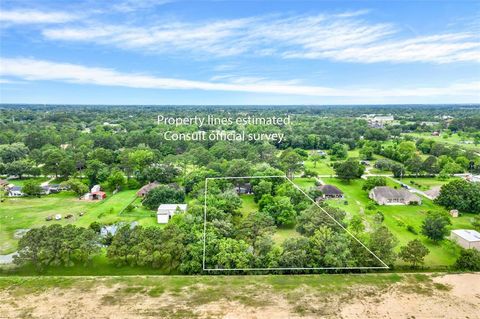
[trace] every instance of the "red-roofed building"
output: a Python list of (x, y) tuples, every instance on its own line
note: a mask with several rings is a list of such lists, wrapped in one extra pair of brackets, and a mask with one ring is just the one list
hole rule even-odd
[(91, 193), (93, 201), (94, 200), (102, 200), (106, 198), (106, 193), (102, 191), (96, 191), (98, 192), (93, 192)]

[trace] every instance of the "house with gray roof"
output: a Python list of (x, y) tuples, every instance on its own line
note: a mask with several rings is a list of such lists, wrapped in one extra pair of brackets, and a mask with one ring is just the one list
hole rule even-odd
[(317, 200), (324, 199), (339, 198), (343, 198), (343, 192), (335, 186), (334, 185), (330, 185), (326, 184), (328, 185), (322, 185), (317, 187), (318, 190), (322, 192), (322, 196), (318, 198), (317, 199)]
[(380, 205), (400, 205), (421, 204), (421, 198), (407, 190), (402, 188), (400, 189), (396, 189), (386, 186), (377, 186), (371, 190), (368, 197), (375, 201)]

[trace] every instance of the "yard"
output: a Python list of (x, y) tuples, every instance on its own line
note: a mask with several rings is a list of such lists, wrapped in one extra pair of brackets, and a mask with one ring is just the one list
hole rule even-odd
[[(358, 214), (364, 219), (367, 226), (367, 231), (373, 224), (373, 216), (378, 211), (383, 213), (385, 219), (384, 223), (399, 240), (399, 244), (397, 250), (403, 245), (410, 241), (418, 238), (430, 250), (430, 254), (425, 258), (426, 265), (435, 267), (451, 265), (458, 254), (458, 247), (447, 240), (439, 244), (434, 243), (424, 236), (419, 234), (421, 225), (427, 211), (432, 210), (446, 211), (443, 208), (435, 204), (430, 200), (426, 198), (422, 198), (422, 204), (418, 206), (383, 206), (375, 205), (373, 210), (367, 209), (367, 205), (374, 202), (368, 198), (368, 193), (362, 189), (363, 180), (354, 180), (349, 183), (343, 182), (335, 178), (323, 178), (324, 182), (331, 184), (336, 186), (344, 192), (345, 198), (340, 200), (327, 200), (330, 205), (341, 208), (347, 212), (349, 217)], [(460, 217), (451, 219), (452, 223), (451, 229), (466, 228), (471, 228), (472, 214), (464, 214)], [(416, 234), (406, 229), (409, 225), (413, 227)], [(389, 179), (388, 186), (398, 185)]]
[(434, 141), (452, 145), (456, 145), (461, 147), (465, 149), (472, 150), (480, 153), (480, 145), (475, 145), (473, 138), (464, 135), (460, 136), (459, 134), (453, 134), (449, 135), (443, 132), (440, 136), (432, 136), (431, 133), (426, 132), (424, 133), (405, 133), (404, 135), (412, 136), (417, 139), (421, 138)]
[[(107, 199), (100, 201), (89, 201), (79, 200), (73, 193), (65, 192), (44, 196), (37, 198), (6, 198), (4, 202), (0, 205), (0, 254), (7, 254), (16, 250), (16, 244), (19, 239), (14, 237), (17, 230), (24, 229), (57, 223), (65, 225), (70, 223), (81, 226), (88, 227), (92, 222), (97, 221), (101, 223), (108, 224), (114, 223), (118, 221), (137, 221), (142, 225), (156, 225), (156, 219), (151, 216), (151, 212), (141, 207), (134, 210), (131, 214), (127, 214), (119, 216), (120, 211), (133, 201), (136, 195), (136, 190), (125, 190), (114, 195), (108, 194)], [(54, 216), (57, 214), (62, 214), (62, 220), (58, 221), (45, 221), (46, 216)], [(70, 219), (64, 219), (69, 214), (74, 216)], [(82, 217), (78, 215), (84, 213)]]

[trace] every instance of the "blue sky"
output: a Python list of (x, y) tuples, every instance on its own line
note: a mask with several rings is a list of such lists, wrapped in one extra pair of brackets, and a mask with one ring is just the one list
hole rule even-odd
[(476, 1), (170, 1), (166, 0), (72, 1), (18, 1), (1, 0), (0, 9), (0, 103), (133, 104), (385, 104), (408, 103), (480, 103), (480, 3)]

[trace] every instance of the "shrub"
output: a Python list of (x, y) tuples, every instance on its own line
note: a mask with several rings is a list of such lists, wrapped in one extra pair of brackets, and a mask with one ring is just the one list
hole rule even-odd
[(470, 248), (472, 249), (462, 249), (460, 255), (457, 259), (454, 265), (454, 268), (459, 270), (480, 271), (480, 251), (474, 250), (476, 249)]
[(418, 233), (412, 225), (407, 225), (407, 231), (408, 231), (416, 235), (418, 234)]

